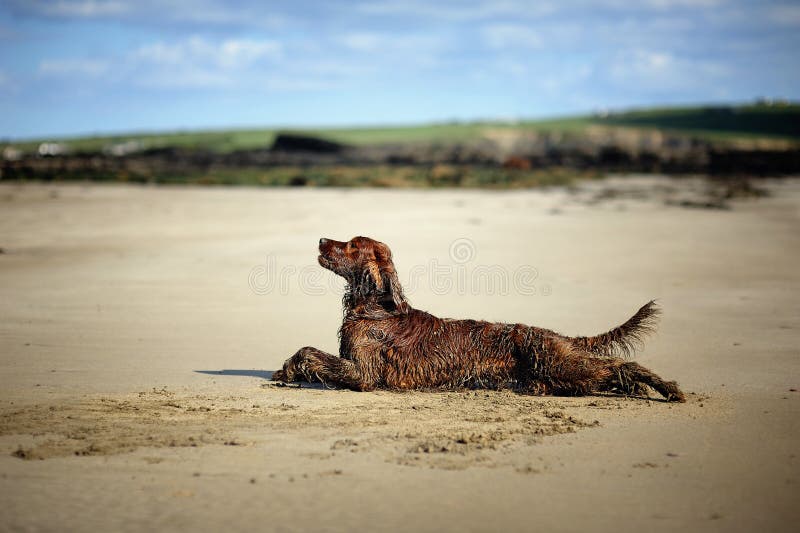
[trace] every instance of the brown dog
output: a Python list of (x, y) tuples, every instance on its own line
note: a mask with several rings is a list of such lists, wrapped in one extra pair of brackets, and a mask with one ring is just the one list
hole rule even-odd
[(345, 278), (348, 287), (343, 299), (344, 319), (340, 331), (340, 356), (335, 356), (312, 347), (304, 347), (287, 360), (282, 369), (273, 373), (273, 379), (286, 382), (303, 380), (363, 391), (379, 388), (396, 389), (513, 388), (521, 392), (535, 394), (582, 395), (595, 392), (642, 393), (650, 386), (670, 401), (686, 401), (676, 382), (663, 380), (637, 363), (618, 357), (631, 353), (644, 334), (651, 331), (659, 310), (651, 300), (624, 324), (604, 334), (592, 337), (567, 337), (549, 330), (520, 324), (491, 323), (486, 321), (442, 319), (411, 307), (403, 294), (388, 245), (365, 237), (356, 237), (348, 242), (319, 239), (320, 265)]

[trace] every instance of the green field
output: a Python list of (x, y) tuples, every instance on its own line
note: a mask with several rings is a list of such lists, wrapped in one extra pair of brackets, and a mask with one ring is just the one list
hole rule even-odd
[(25, 152), (34, 152), (41, 142), (59, 142), (67, 145), (72, 153), (96, 153), (111, 145), (133, 140), (141, 142), (145, 148), (160, 148), (171, 147), (208, 150), (219, 153), (228, 153), (236, 151), (269, 148), (278, 132), (291, 132), (315, 136), (351, 145), (419, 143), (452, 143), (480, 138), (488, 130), (498, 129), (552, 131), (579, 131), (591, 122), (585, 118), (569, 118), (557, 120), (514, 123), (516, 124), (487, 122), (419, 125), (414, 126), (358, 127), (349, 128), (220, 130), (167, 132), (155, 134), (147, 133), (122, 135), (55, 139), (51, 138), (9, 143)]
[(800, 105), (787, 103), (770, 105), (720, 106), (647, 109), (609, 115), (594, 122), (617, 126), (653, 128), (688, 133), (701, 137), (724, 138), (747, 137), (762, 137), (800, 139)]
[[(544, 120), (513, 122), (475, 122), (403, 126), (303, 129), (292, 131), (313, 135), (348, 144), (359, 145), (397, 143), (452, 143), (477, 139), (491, 131), (506, 130), (517, 131), (556, 132), (570, 135), (579, 135), (590, 126), (602, 126), (614, 128), (657, 129), (719, 142), (740, 138), (748, 139), (759, 138), (800, 140), (800, 104), (783, 103), (770, 105), (717, 106), (673, 108), (658, 108), (612, 113), (604, 116), (592, 115)], [(39, 139), (8, 143), (28, 153), (34, 152), (42, 141), (62, 142), (74, 153), (97, 153), (114, 144), (133, 140), (140, 142), (144, 148), (157, 148), (172, 147), (207, 150), (221, 153), (270, 147), (279, 129), (245, 129), (237, 130), (185, 131), (58, 139)]]

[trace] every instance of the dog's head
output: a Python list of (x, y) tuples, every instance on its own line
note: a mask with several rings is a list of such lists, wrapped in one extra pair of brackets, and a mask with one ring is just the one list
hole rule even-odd
[(404, 296), (392, 259), (391, 249), (383, 243), (366, 237), (358, 236), (346, 242), (323, 238), (319, 240), (319, 264), (346, 279), (352, 294), (358, 299), (366, 298), (375, 300), (391, 310), (404, 313), (408, 312), (408, 304)]

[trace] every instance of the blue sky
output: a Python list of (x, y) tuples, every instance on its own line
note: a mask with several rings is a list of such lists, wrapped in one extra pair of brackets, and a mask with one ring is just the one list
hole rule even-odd
[(535, 118), (648, 105), (748, 101), (760, 96), (800, 99), (800, 2), (727, 0), (573, 0), (549, 1), (495, 0), (479, 1), (387, 0), (365, 1), (133, 0), (0, 0), (0, 137), (15, 138), (114, 132), (235, 127), (394, 124), (455, 120)]

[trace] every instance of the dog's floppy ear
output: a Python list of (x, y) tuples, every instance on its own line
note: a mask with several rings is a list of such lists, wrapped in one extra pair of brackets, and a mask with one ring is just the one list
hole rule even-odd
[(368, 271), (379, 291), (381, 291), (384, 289), (384, 285), (380, 267), (376, 261), (370, 261), (368, 264)]
[(409, 309), (409, 305), (404, 295), (396, 272), (392, 266), (391, 270), (387, 270), (383, 272), (384, 281), (387, 286), (387, 292), (390, 296), (396, 310), (402, 313), (408, 313)]
[(392, 259), (391, 251), (384, 243), (378, 243), (374, 250), (379, 273), (376, 283), (378, 289), (384, 293), (384, 300), (390, 300), (396, 310), (402, 313), (407, 313), (409, 310), (409, 305), (405, 297), (397, 274)]

